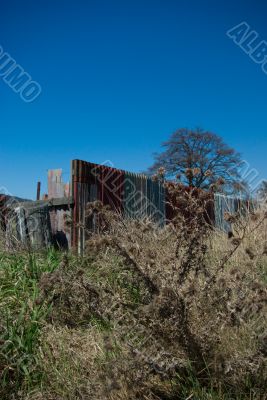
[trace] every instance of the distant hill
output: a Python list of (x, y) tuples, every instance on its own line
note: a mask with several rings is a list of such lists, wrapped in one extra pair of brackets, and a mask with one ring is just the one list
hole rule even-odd
[(32, 200), (27, 199), (19, 198), (21, 197), (7, 195), (3, 194), (0, 193), (0, 204), (4, 204), (7, 205), (15, 202), (22, 203), (27, 201), (28, 202)]

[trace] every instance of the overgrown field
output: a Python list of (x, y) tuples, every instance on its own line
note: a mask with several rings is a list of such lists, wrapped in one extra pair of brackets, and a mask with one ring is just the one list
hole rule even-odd
[(254, 214), (241, 223), (235, 216), (226, 216), (233, 224), (233, 231), (230, 236), (200, 227), (186, 225), (179, 219), (175, 225), (161, 230), (148, 221), (124, 223), (96, 204), (90, 212), (102, 213), (103, 233), (92, 237), (88, 240), (86, 257), (80, 258), (51, 250), (45, 253), (33, 254), (21, 251), (14, 254), (1, 251), (0, 258), (0, 399), (46, 400), (85, 399), (99, 400), (164, 399), (226, 400), (231, 399), (266, 399), (267, 355), (266, 313), (267, 309), (266, 274), (267, 256), (266, 215)]

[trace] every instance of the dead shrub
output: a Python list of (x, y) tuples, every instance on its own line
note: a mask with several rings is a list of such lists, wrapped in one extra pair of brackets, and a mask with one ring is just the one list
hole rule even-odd
[(51, 311), (49, 314), (49, 321), (55, 325), (59, 324), (74, 327), (85, 324), (89, 324), (92, 318), (101, 318), (99, 308), (100, 310), (99, 295), (96, 287), (93, 286), (85, 276), (83, 270), (72, 266), (70, 267), (68, 263), (68, 257), (64, 256), (62, 261), (60, 267), (53, 272), (47, 272), (43, 274), (38, 285), (41, 291), (40, 297), (36, 300), (41, 304), (45, 301), (51, 306)]
[[(265, 235), (265, 212), (260, 212), (256, 219), (254, 213), (244, 217), (237, 215), (231, 220), (234, 239), (229, 240), (226, 235), (214, 231), (209, 224), (205, 213), (206, 203), (210, 201), (210, 195), (197, 196), (194, 189), (186, 191), (179, 185), (171, 183), (172, 195), (175, 199), (174, 208), (176, 212), (173, 221), (163, 229), (157, 227), (150, 220), (138, 221), (125, 221), (98, 203), (98, 210), (105, 228), (103, 232), (97, 235), (93, 235), (87, 243), (89, 252), (97, 249), (98, 254), (112, 249), (123, 258), (125, 263), (146, 284), (150, 294), (147, 303), (139, 306), (138, 313), (128, 313), (126, 320), (121, 314), (120, 323), (114, 329), (113, 334), (120, 345), (123, 356), (112, 361), (112, 369), (116, 368), (114, 388), (117, 398), (171, 398), (183, 390), (189, 381), (188, 374), (189, 369), (201, 387), (228, 393), (232, 396), (242, 393), (242, 398), (263, 398), (266, 386), (266, 275), (260, 265), (266, 266), (266, 241), (262, 239)], [(128, 397), (119, 396), (120, 381), (124, 382), (122, 391), (128, 391)], [(174, 382), (171, 391), (167, 382)], [(129, 331), (135, 333), (133, 338), (129, 335)], [(183, 212), (177, 212), (182, 204)], [(127, 325), (128, 329), (122, 329), (123, 325)]]

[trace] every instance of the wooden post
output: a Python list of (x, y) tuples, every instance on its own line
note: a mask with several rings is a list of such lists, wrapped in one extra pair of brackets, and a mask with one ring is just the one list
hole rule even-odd
[(37, 193), (36, 200), (39, 201), (40, 200), (41, 190), (41, 182), (38, 182), (37, 185)]

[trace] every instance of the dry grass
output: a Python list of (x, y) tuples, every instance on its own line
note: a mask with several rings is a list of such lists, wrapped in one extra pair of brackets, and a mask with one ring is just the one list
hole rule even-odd
[[(186, 212), (175, 219), (173, 224), (161, 230), (149, 221), (123, 221), (99, 203), (89, 207), (88, 214), (92, 211), (98, 214), (103, 227), (101, 235), (92, 235), (87, 244), (88, 255), (83, 259), (51, 252), (47, 255), (36, 255), (33, 263), (29, 255), (8, 256), (5, 252), (1, 256), (1, 311), (9, 314), (12, 328), (19, 321), (21, 330), (8, 329), (4, 318), (1, 322), (1, 338), (4, 342), (1, 350), (0, 369), (10, 372), (11, 383), (1, 384), (1, 399), (46, 400), (84, 399), (101, 400), (140, 400), (192, 399), (199, 400), (266, 399), (267, 355), (266, 317), (267, 305), (267, 273), (266, 218), (264, 211), (242, 218), (234, 217), (232, 238), (228, 239), (225, 234), (213, 231), (203, 222), (203, 208), (188, 192), (185, 204)], [(38, 330), (32, 330), (37, 322)], [(11, 340), (13, 348), (7, 347)], [(25, 344), (21, 348), (19, 341)]]
[(100, 390), (99, 378), (100, 376), (100, 368), (98, 368), (99, 361), (103, 356), (103, 340), (102, 336), (94, 326), (90, 330), (72, 329), (65, 327), (56, 327), (48, 324), (42, 333), (41, 340), (42, 344), (39, 355), (42, 365), (45, 378), (42, 384), (44, 389), (35, 390), (26, 397), (27, 399), (44, 400), (52, 399), (50, 400), (69, 398), (67, 399), (93, 398), (96, 392)]

